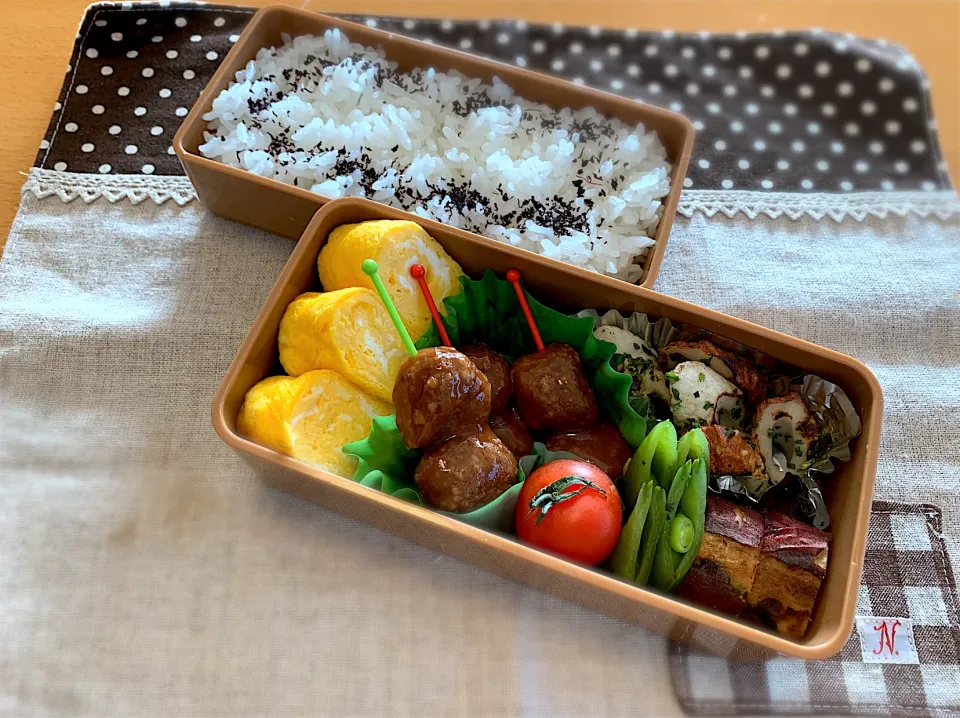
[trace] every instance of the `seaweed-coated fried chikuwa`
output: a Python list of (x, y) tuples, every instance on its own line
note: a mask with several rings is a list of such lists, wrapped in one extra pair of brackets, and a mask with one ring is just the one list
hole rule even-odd
[(438, 509), (459, 513), (469, 512), (485, 505), (500, 495), (515, 483), (517, 475), (517, 462), (514, 456), (486, 424), (469, 429), (436, 443), (428, 449), (418, 465), (415, 474), (415, 482), (427, 501)]
[(532, 430), (567, 431), (589, 427), (598, 421), (598, 409), (593, 392), (584, 374), (579, 355), (571, 345), (560, 343), (554, 343), (535, 353), (521, 357), (514, 363), (511, 373), (516, 408), (523, 423)]
[(470, 359), (457, 350), (444, 347), (435, 347), (421, 350), (414, 356), (407, 358), (401, 366), (393, 392), (393, 400), (396, 410), (396, 423), (405, 445), (409, 448), (424, 448), (465, 428), (487, 423), (491, 408), (491, 385), (487, 378)]

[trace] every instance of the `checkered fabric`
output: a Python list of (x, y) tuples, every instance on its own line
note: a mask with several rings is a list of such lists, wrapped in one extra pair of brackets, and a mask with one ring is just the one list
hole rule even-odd
[(941, 511), (934, 505), (876, 501), (873, 508), (863, 575), (857, 609), (857, 627), (841, 653), (827, 661), (809, 662), (785, 658), (760, 663), (736, 662), (675, 644), (671, 648), (672, 673), (678, 697), (687, 712), (700, 715), (841, 713), (845, 714), (907, 716), (955, 716), (960, 710), (960, 605), (943, 535)]

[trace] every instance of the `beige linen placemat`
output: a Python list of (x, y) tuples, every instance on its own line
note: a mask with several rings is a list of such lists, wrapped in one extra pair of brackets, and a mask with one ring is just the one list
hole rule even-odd
[[(804, 665), (739, 666), (672, 647), (661, 638), (529, 590), (262, 487), (209, 429), (209, 399), (293, 244), (205, 214), (184, 178), (159, 175), (184, 96), (161, 96), (167, 84), (131, 83), (125, 96), (111, 82), (151, 52), (179, 77), (178, 93), (202, 80), (198, 70), (211, 52), (220, 56), (248, 15), (174, 5), (101, 5), (87, 15), (59, 109), (30, 180), (0, 268), (0, 691), (0, 715), (665, 716), (682, 712), (845, 712), (949, 715), (960, 709), (960, 669), (954, 659), (878, 668), (854, 651), (827, 681)], [(897, 617), (957, 637), (953, 599), (960, 532), (960, 430), (960, 234), (953, 195), (941, 183), (934, 134), (905, 177), (913, 190), (931, 182), (940, 193), (861, 191), (839, 195), (803, 191), (801, 173), (791, 173), (791, 193), (724, 191), (723, 154), (708, 118), (709, 164), (696, 172), (699, 189), (685, 195), (657, 289), (851, 354), (869, 363), (885, 388), (886, 410), (877, 498), (905, 551), (917, 545), (944, 564), (918, 602), (904, 602)], [(660, 70), (701, 71), (695, 54), (742, 43), (760, 68), (759, 46), (774, 54), (832, 47), (837, 38), (624, 38), (617, 47), (646, 57), (648, 44), (676, 54), (658, 59)], [(531, 45), (555, 30), (491, 24), (471, 30), (496, 50), (500, 33)], [(883, 572), (867, 566), (863, 619), (897, 604), (869, 586)], [(114, 146), (123, 154), (110, 168), (54, 167)], [(610, 37), (570, 28), (582, 50), (609, 52)], [(866, 44), (872, 72), (897, 58), (894, 50)], [(738, 92), (756, 88), (763, 113), (777, 105), (738, 73)], [(919, 109), (897, 96), (902, 133)], [(869, 140), (845, 139), (844, 152), (870, 154)], [(689, 95), (686, 110), (710, 113), (710, 99)], [(458, 26), (427, 22), (410, 32), (449, 33)], [(105, 47), (142, 39), (108, 60)], [(126, 108), (122, 125), (107, 116), (107, 105)], [(167, 24), (160, 35), (136, 13)], [(895, 173), (900, 154), (883, 159)]]

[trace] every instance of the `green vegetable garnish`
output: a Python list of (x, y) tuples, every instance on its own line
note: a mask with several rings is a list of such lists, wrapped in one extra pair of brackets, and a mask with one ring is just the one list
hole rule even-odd
[(662, 533), (666, 518), (666, 492), (659, 486), (654, 486), (651, 504), (646, 521), (644, 525), (637, 565), (635, 581), (638, 585), (646, 585), (649, 579), (659, 538)]
[(680, 502), (679, 510), (681, 514), (691, 519), (694, 526), (694, 538), (690, 548), (677, 563), (675, 567), (674, 578), (668, 590), (674, 590), (687, 574), (701, 547), (704, 533), (708, 474), (709, 469), (706, 460), (699, 460), (694, 463), (691, 473), (691, 479)]
[(698, 427), (686, 433), (680, 440), (678, 444), (677, 459), (675, 464), (670, 473), (673, 475), (685, 463), (689, 460), (693, 460), (702, 459), (705, 463), (709, 475), (709, 464), (710, 446), (705, 434)]
[(666, 591), (672, 584), (676, 570), (676, 553), (671, 549), (668, 538), (672, 531), (673, 519), (666, 522), (657, 544), (650, 579), (653, 586), (658, 589)]
[(662, 421), (655, 426), (641, 443), (634, 455), (624, 475), (622, 497), (625, 505), (629, 507), (634, 505), (643, 485), (654, 477), (662, 487), (672, 477), (671, 469), (676, 460), (678, 444), (674, 425), (669, 421)]
[(621, 533), (613, 552), (611, 563), (613, 571), (616, 575), (628, 580), (634, 580), (636, 573), (639, 552), (653, 493), (654, 483), (648, 481), (643, 487), (638, 495), (636, 503)]
[(667, 520), (671, 520), (675, 516), (679, 502), (690, 480), (692, 467), (693, 462), (688, 461), (677, 471), (669, 487), (666, 502), (666, 514)]
[(684, 554), (688, 552), (692, 546), (695, 536), (695, 530), (693, 522), (687, 517), (681, 514), (675, 517), (671, 525), (671, 530), (669, 539), (671, 549), (676, 552)]
[[(708, 468), (705, 459), (687, 460), (678, 471), (667, 502), (667, 522), (657, 544), (650, 581), (654, 587), (666, 591), (673, 590), (683, 579), (696, 557), (702, 543), (705, 518)], [(679, 501), (675, 507), (676, 517), (671, 514), (671, 497), (675, 495), (676, 484), (686, 479)], [(684, 538), (689, 530), (684, 524), (688, 521), (692, 529), (689, 545), (684, 552), (677, 549), (687, 544)], [(694, 438), (688, 447), (688, 454), (697, 449), (692, 448), (700, 443)]]

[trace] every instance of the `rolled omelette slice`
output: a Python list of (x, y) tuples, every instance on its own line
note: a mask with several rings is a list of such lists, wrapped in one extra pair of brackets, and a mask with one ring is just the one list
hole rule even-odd
[(330, 369), (336, 371), (375, 397), (392, 403), (393, 387), (400, 367), (406, 355), (399, 336), (378, 296), (370, 289), (356, 287), (329, 292), (301, 294), (288, 305), (279, 327), (279, 359), (288, 375), (297, 376), (314, 369)]
[(459, 293), (461, 289), (458, 279), (463, 273), (461, 268), (431, 236), (415, 222), (395, 220), (376, 220), (355, 224), (342, 225), (331, 232), (318, 258), (319, 276), (325, 290), (329, 291), (352, 287), (374, 288), (370, 278), (362, 272), (361, 265), (365, 259), (377, 260), (380, 276), (414, 342), (430, 327), (432, 320), (429, 310), (416, 282), (409, 274), (410, 267), (417, 262), (426, 268), (426, 280), (440, 311), (445, 311), (441, 299)]
[(369, 435), (373, 417), (392, 414), (393, 406), (370, 395), (333, 370), (316, 370), (307, 372), (298, 377), (278, 376), (262, 380), (247, 392), (238, 416), (238, 430), (249, 439), (274, 450), (346, 478), (351, 478), (358, 467), (356, 458), (342, 453), (340, 448), (345, 444), (363, 439)]

